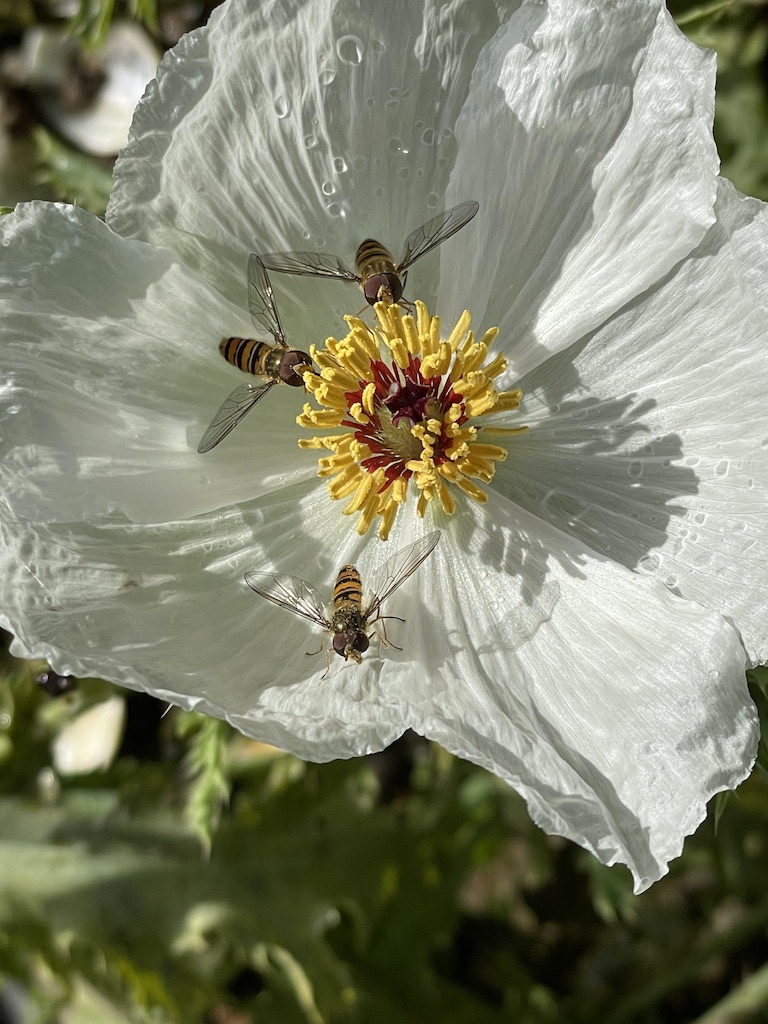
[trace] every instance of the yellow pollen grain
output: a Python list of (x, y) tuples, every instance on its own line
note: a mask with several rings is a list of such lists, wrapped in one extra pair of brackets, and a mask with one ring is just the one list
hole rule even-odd
[(485, 426), (481, 428), (482, 434), (499, 435), (505, 435), (509, 436), (526, 433), (529, 428), (527, 425), (516, 427), (517, 428)]
[(374, 484), (374, 476), (366, 473), (361, 473), (359, 479), (356, 491), (351, 501), (345, 510), (345, 514), (352, 514), (363, 508)]
[(471, 322), (471, 317), (468, 310), (464, 310), (447, 341), (452, 352), (456, 352), (461, 341), (467, 333)]
[(517, 390), (506, 392), (502, 392), (498, 394), (498, 399), (495, 408), (496, 411), (513, 411), (519, 408), (522, 398), (522, 389), (515, 389)]
[(374, 414), (374, 408), (375, 384), (371, 381), (365, 387), (362, 394), (362, 405), (366, 412), (371, 416)]
[(308, 404), (305, 403), (303, 413), (296, 418), (296, 421), (299, 426), (310, 429), (314, 427), (329, 428), (335, 427), (340, 425), (343, 418), (337, 410), (326, 410), (314, 409)]
[(363, 424), (370, 422), (370, 417), (361, 404), (362, 403), (354, 403), (349, 408), (349, 414), (357, 421)]

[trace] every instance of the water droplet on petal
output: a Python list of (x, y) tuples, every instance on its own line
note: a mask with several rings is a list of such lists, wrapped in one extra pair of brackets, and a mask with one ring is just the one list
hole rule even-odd
[(720, 476), (724, 476), (728, 473), (729, 464), (728, 460), (721, 460), (714, 466), (714, 471), (715, 475)]
[(661, 565), (661, 561), (658, 555), (654, 554), (645, 554), (639, 561), (637, 565), (637, 570), (642, 573), (651, 574), (656, 573)]
[(348, 166), (345, 160), (341, 157), (336, 157), (333, 161), (334, 170), (338, 173), (342, 173), (347, 172)]
[(643, 473), (643, 466), (642, 462), (638, 461), (633, 461), (629, 466), (627, 471), (629, 476), (636, 479), (641, 477)]
[(581, 520), (590, 507), (572, 495), (553, 489), (546, 494), (541, 503), (542, 509), (553, 523), (563, 525), (572, 525)]
[(285, 119), (290, 113), (291, 107), (287, 97), (281, 94), (281, 95), (277, 97), (274, 103), (275, 111), (279, 119)]
[(328, 196), (335, 195), (336, 189), (332, 182), (327, 181), (322, 184), (321, 188), (324, 195)]
[(432, 192), (427, 195), (426, 200), (426, 204), (428, 207), (433, 209), (437, 207), (439, 203), (439, 198), (437, 194)]
[(433, 128), (427, 128), (422, 132), (421, 141), (427, 145), (439, 146), (442, 142), (443, 137), (441, 132)]
[(321, 86), (327, 87), (329, 85), (333, 82), (336, 76), (335, 70), (331, 68), (327, 68), (320, 71), (318, 77)]
[(304, 144), (307, 149), (312, 149), (316, 147), (318, 143), (318, 140), (316, 134), (311, 132), (304, 136)]
[(351, 66), (357, 66), (362, 62), (364, 53), (364, 46), (362, 41), (357, 36), (351, 35), (347, 35), (340, 38), (336, 44), (336, 51), (340, 60), (344, 63)]

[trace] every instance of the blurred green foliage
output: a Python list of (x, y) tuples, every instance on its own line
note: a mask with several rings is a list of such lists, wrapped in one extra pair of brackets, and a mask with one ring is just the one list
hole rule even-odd
[(72, 32), (81, 37), (89, 48), (97, 47), (103, 45), (111, 22), (117, 10), (124, 11), (128, 16), (145, 24), (149, 29), (156, 30), (158, 26), (158, 17), (157, 0), (132, 0), (119, 4), (114, 0), (78, 0), (78, 10), (71, 20), (70, 24)]
[[(768, 792), (757, 776), (727, 803), (717, 831), (708, 823), (690, 841), (669, 875), (641, 897), (633, 897), (625, 869), (608, 869), (566, 841), (546, 837), (532, 825), (522, 801), (503, 782), (411, 736), (379, 755), (318, 767), (246, 739), (223, 724), (170, 710), (142, 694), (128, 694), (128, 726), (121, 753), (109, 771), (67, 779), (55, 777), (49, 745), (67, 719), (111, 690), (105, 683), (85, 681), (73, 692), (53, 700), (32, 682), (35, 666), (14, 665), (0, 688), (0, 974), (23, 983), (30, 1021), (168, 1022), (267, 1021), (277, 1024), (423, 1024), (482, 1024), (512, 1020), (524, 1024), (636, 1024), (707, 1020), (764, 1020), (767, 995), (762, 967), (768, 958), (768, 899), (763, 876), (768, 857)], [(738, 1018), (704, 1016), (720, 1001), (737, 1006)]]
[(742, 192), (768, 200), (768, 95), (766, 91), (766, 71), (768, 48), (768, 7), (764, 1), (740, 2), (736, 0), (715, 0), (709, 3), (675, 1), (669, 5), (680, 27), (697, 44), (717, 52), (717, 86), (715, 116), (715, 135), (722, 163), (721, 170)]

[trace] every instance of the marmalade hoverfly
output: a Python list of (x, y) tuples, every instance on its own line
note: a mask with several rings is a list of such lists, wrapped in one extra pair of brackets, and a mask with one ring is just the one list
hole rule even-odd
[(357, 249), (355, 260), (356, 272), (347, 267), (341, 259), (331, 254), (305, 251), (268, 253), (261, 257), (267, 269), (296, 275), (317, 276), (359, 282), (367, 302), (372, 305), (379, 301), (398, 303), (402, 296), (409, 266), (464, 227), (478, 213), (479, 205), (476, 201), (467, 201), (437, 215), (411, 233), (406, 240), (403, 254), (399, 262), (395, 263), (391, 253), (382, 243), (370, 238), (364, 240)]
[[(363, 653), (369, 648), (371, 636), (366, 630), (377, 621), (397, 616), (381, 616), (381, 605), (421, 564), (431, 553), (439, 541), (441, 531), (435, 530), (395, 553), (374, 573), (367, 601), (363, 604), (363, 588), (360, 574), (354, 565), (346, 564), (339, 570), (333, 590), (330, 606), (327, 612), (317, 592), (302, 579), (285, 575), (262, 572), (247, 572), (244, 579), (250, 588), (271, 602), (315, 623), (332, 636), (332, 648), (341, 657), (361, 663)], [(389, 641), (383, 628), (383, 635), (375, 632), (387, 646), (396, 646)], [(328, 666), (331, 660), (328, 650)]]
[(276, 345), (253, 339), (231, 337), (222, 339), (219, 345), (220, 352), (228, 362), (247, 373), (267, 378), (259, 385), (249, 383), (238, 386), (219, 408), (199, 444), (198, 453), (205, 453), (221, 442), (240, 422), (274, 385), (282, 383), (295, 387), (304, 386), (302, 372), (312, 368), (311, 358), (307, 353), (288, 346), (280, 320), (271, 285), (263, 262), (253, 253), (248, 260), (248, 294), (249, 308), (254, 322), (267, 328), (274, 338)]

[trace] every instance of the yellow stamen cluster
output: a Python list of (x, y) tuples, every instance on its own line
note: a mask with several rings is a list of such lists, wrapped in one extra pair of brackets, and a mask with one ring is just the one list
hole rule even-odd
[[(323, 408), (316, 409), (307, 404), (296, 422), (308, 429), (345, 427), (345, 432), (299, 440), (302, 448), (329, 450), (332, 454), (319, 460), (319, 476), (328, 478), (332, 498), (351, 498), (343, 513), (360, 513), (358, 532), (364, 535), (378, 516), (380, 538), (387, 538), (399, 507), (405, 502), (411, 478), (419, 493), (416, 513), (423, 517), (429, 502), (437, 498), (446, 513), (454, 513), (455, 501), (447, 485), (454, 484), (479, 503), (488, 497), (474, 481), (491, 482), (496, 463), (507, 458), (506, 448), (477, 441), (480, 427), (471, 422), (482, 416), (518, 409), (522, 391), (497, 392), (493, 382), (507, 367), (501, 354), (484, 364), (498, 328), (489, 329), (479, 341), (470, 329), (470, 315), (465, 310), (447, 340), (441, 339), (440, 317), (430, 317), (423, 302), (416, 302), (416, 317), (404, 313), (398, 304), (376, 304), (377, 325), (372, 329), (357, 317), (346, 317), (350, 332), (342, 339), (327, 339), (325, 350), (311, 349), (312, 358), (321, 373), (305, 372), (305, 386)], [(492, 427), (494, 434), (516, 434), (527, 428)]]

